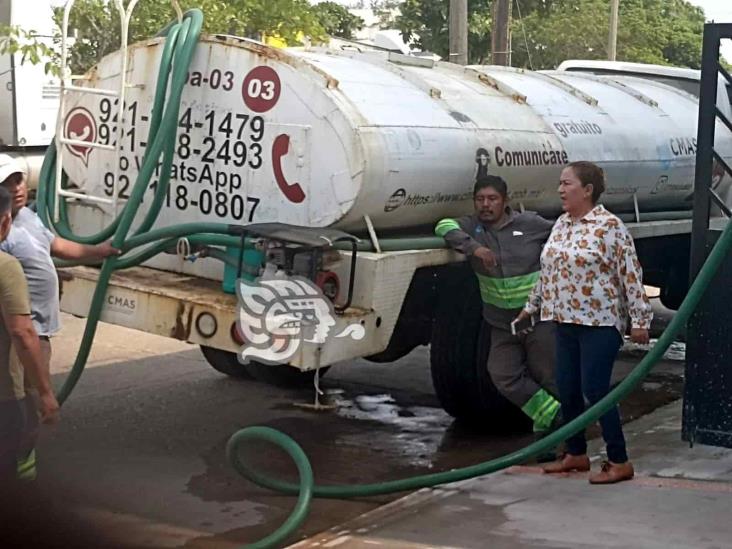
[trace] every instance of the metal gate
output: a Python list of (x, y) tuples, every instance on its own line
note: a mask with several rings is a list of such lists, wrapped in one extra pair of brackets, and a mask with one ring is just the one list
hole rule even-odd
[[(732, 253), (724, 261), (688, 324), (682, 436), (687, 442), (732, 447)], [(723, 177), (732, 177), (732, 169), (714, 150), (716, 128), (732, 132), (732, 123), (716, 106), (718, 85), (725, 85), (732, 92), (732, 76), (719, 63), (720, 42), (724, 39), (732, 39), (732, 24), (705, 24), (703, 43), (694, 198), (694, 210), (690, 274), (691, 280), (696, 276), (728, 219), (721, 218), (709, 220), (713, 204), (729, 219), (732, 214), (714, 188)]]

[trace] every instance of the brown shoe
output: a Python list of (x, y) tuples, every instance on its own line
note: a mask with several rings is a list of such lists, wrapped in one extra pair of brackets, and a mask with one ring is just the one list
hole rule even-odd
[(592, 484), (610, 484), (632, 479), (634, 476), (634, 469), (632, 465), (629, 461), (619, 464), (607, 461), (604, 461), (600, 472), (589, 477), (589, 482)]
[(576, 471), (581, 472), (590, 471), (590, 462), (587, 454), (579, 455), (564, 454), (561, 459), (547, 465), (543, 466), (544, 473), (562, 473)]

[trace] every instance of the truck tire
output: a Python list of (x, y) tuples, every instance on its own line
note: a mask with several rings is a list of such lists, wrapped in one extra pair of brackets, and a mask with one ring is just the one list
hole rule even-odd
[(530, 423), (523, 413), (498, 392), (489, 376), (486, 365), (490, 347), (490, 328), (482, 321), (482, 305), (475, 278), (471, 275), (470, 285), (464, 277), (461, 284), (449, 284), (442, 287), (433, 323), (430, 357), (433, 386), (443, 409), (458, 421), (492, 432), (507, 432), (524, 431), (530, 427)]
[(247, 370), (245, 366), (238, 361), (237, 354), (232, 352), (226, 351), (211, 347), (201, 345), (200, 348), (203, 355), (207, 362), (217, 371), (231, 377), (243, 379), (251, 379), (252, 377)]
[[(270, 365), (254, 361), (250, 361), (244, 367), (250, 376), (256, 380), (269, 384), (281, 387), (297, 387), (312, 386), (314, 381), (315, 374), (315, 370), (303, 371), (288, 365)], [(324, 367), (320, 369), (320, 378), (323, 378), (329, 369), (329, 367)]]

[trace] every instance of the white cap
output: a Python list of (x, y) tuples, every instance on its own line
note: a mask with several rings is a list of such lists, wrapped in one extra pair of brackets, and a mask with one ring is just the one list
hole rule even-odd
[(0, 154), (0, 183), (4, 182), (12, 174), (19, 172), (27, 176), (27, 170), (25, 164), (18, 159), (5, 154)]

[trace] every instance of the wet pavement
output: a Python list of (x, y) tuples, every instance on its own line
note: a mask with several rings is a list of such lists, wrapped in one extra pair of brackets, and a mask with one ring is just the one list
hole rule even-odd
[[(272, 493), (238, 477), (225, 459), (224, 448), (229, 436), (242, 426), (265, 425), (279, 429), (296, 439), (311, 459), (318, 484), (371, 483), (469, 465), (513, 451), (531, 441), (531, 434), (500, 436), (461, 427), (440, 409), (430, 383), (428, 350), (422, 347), (396, 363), (382, 365), (357, 360), (333, 367), (321, 384), (335, 410), (314, 412), (298, 405), (313, 402), (313, 389), (290, 390), (224, 377), (205, 363), (197, 347), (113, 326), (101, 325), (89, 367), (63, 411), (62, 424), (45, 431), (39, 450), (40, 483), (44, 495), (57, 503), (57, 510), (76, 525), (77, 531), (94, 528), (108, 546), (161, 547), (226, 547), (253, 541), (273, 531), (289, 514), (295, 498)], [(683, 367), (677, 355), (661, 364), (622, 407), (623, 418), (630, 421), (681, 396)], [(342, 523), (404, 495), (404, 493), (356, 500), (318, 500), (294, 541)], [(54, 342), (55, 383), (60, 384), (73, 358), (84, 321), (64, 316), (64, 334)], [(280, 450), (262, 444), (245, 450), (245, 457), (275, 475), (296, 480), (294, 467)], [(617, 380), (636, 364), (643, 351), (629, 349), (616, 364)]]
[[(350, 549), (397, 548), (401, 549), (472, 548), (511, 549), (524, 548), (583, 549), (628, 548), (661, 549), (675, 548), (716, 549), (730, 546), (732, 526), (729, 520), (729, 499), (732, 494), (732, 450), (700, 445), (691, 448), (680, 439), (682, 407), (679, 400), (624, 426), (629, 449), (635, 468), (633, 480), (610, 486), (590, 486), (587, 481), (588, 473), (543, 474), (537, 466), (518, 466), (484, 476), (429, 489), (423, 489), (293, 545), (291, 549), (330, 548)], [(598, 440), (587, 449), (596, 472), (603, 457)]]

